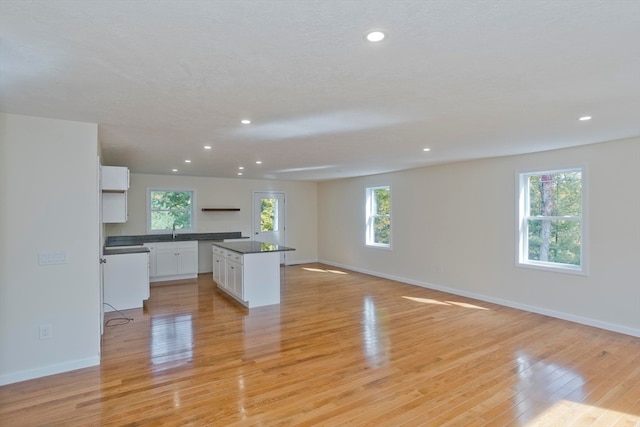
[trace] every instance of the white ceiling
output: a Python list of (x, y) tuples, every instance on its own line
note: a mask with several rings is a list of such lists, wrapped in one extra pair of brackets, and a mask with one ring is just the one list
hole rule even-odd
[[(634, 0), (286, 0), (50, 1), (0, 0), (0, 108), (3, 112), (98, 123), (104, 164), (128, 166), (134, 173), (171, 174), (176, 167), (181, 175), (294, 180), (322, 180), (379, 173), (467, 159), (540, 151), (640, 135), (640, 1)], [(369, 29), (382, 29), (389, 37), (376, 45), (363, 39)], [(594, 116), (590, 122), (577, 121), (583, 115)], [(251, 125), (239, 124), (244, 117), (253, 120)], [(245, 166), (243, 177), (237, 177), (238, 167)]]

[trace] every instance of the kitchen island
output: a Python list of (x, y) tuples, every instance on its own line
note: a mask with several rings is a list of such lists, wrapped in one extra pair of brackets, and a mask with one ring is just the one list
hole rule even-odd
[(251, 240), (238, 242), (217, 242), (212, 244), (213, 264), (213, 279), (218, 288), (245, 306), (250, 308), (280, 303), (280, 252), (296, 250), (289, 247)]

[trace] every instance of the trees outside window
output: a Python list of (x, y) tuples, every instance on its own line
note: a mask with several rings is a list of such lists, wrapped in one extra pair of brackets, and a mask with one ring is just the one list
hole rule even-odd
[(369, 246), (374, 246), (390, 248), (391, 238), (391, 204), (390, 195), (391, 191), (389, 186), (383, 186), (379, 187), (370, 187), (366, 189), (366, 244)]
[(169, 231), (174, 229), (184, 231), (193, 229), (194, 191), (190, 190), (189, 191), (161, 190), (150, 189), (148, 193), (149, 215), (148, 219), (149, 227), (149, 231), (154, 232)]
[(575, 271), (583, 271), (583, 180), (581, 169), (563, 170), (520, 174), (520, 204), (519, 263), (534, 266)]

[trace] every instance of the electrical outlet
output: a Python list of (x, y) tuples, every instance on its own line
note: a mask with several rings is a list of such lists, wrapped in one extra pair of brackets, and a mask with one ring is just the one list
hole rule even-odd
[(48, 339), (51, 337), (52, 329), (51, 325), (47, 324), (48, 325), (40, 325), (39, 330), (39, 339), (41, 340)]

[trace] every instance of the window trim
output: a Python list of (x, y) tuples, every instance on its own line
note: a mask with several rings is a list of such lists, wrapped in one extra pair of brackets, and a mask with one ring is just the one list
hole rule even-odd
[(196, 196), (196, 190), (192, 188), (183, 188), (161, 187), (147, 187), (146, 198), (146, 224), (147, 234), (167, 234), (167, 232), (171, 233), (173, 230), (151, 230), (151, 192), (155, 191), (172, 192), (189, 192), (192, 194), (191, 203), (191, 227), (187, 229), (177, 229), (175, 234), (193, 233), (197, 230), (196, 223), (196, 205), (197, 201)]
[(384, 188), (389, 190), (389, 215), (384, 215), (384, 217), (388, 217), (390, 222), (390, 229), (393, 230), (392, 199), (393, 201), (392, 188), (390, 184), (385, 185), (365, 186), (365, 246), (371, 248), (392, 250), (393, 234), (391, 231), (388, 244), (373, 242), (373, 229), (371, 219), (380, 216), (371, 212), (370, 200), (374, 190)]
[[(549, 169), (516, 170), (516, 238), (515, 263), (517, 267), (584, 276), (588, 275), (588, 209), (588, 171), (585, 165), (568, 166)], [(581, 264), (577, 266), (570, 264), (530, 260), (526, 258), (528, 251), (528, 230), (526, 224), (526, 211), (528, 199), (528, 180), (530, 176), (561, 173), (580, 170), (582, 185), (582, 210), (580, 220), (580, 237), (581, 241), (580, 248), (580, 258)], [(553, 219), (564, 218), (555, 216), (548, 218)]]

